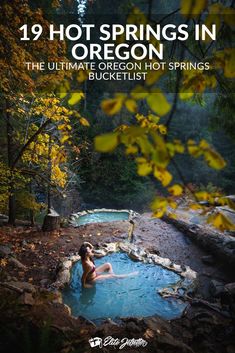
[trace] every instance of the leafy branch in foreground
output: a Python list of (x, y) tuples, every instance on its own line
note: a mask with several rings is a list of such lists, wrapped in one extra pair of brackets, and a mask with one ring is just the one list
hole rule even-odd
[[(124, 145), (126, 155), (132, 155), (137, 165), (137, 171), (140, 176), (151, 175), (160, 182), (167, 192), (167, 196), (156, 196), (151, 205), (154, 217), (162, 217), (168, 210), (177, 209), (176, 197), (181, 196), (187, 187), (183, 174), (179, 169), (175, 157), (180, 154), (186, 154), (193, 158), (201, 158), (211, 169), (220, 170), (226, 166), (226, 162), (218, 152), (204, 139), (198, 142), (191, 139), (184, 143), (177, 139), (169, 140), (169, 132), (171, 123), (176, 111), (178, 100), (189, 101), (198, 95), (202, 96), (208, 89), (213, 90), (223, 88), (230, 85), (231, 81), (235, 76), (233, 65), (235, 52), (234, 48), (221, 48), (211, 50), (212, 46), (208, 37), (204, 48), (201, 48), (203, 53), (203, 61), (211, 63), (208, 71), (196, 69), (187, 69), (176, 76), (173, 106), (161, 89), (156, 86), (161, 78), (167, 77), (167, 70), (155, 71), (149, 71), (142, 86), (138, 85), (128, 94), (115, 94), (113, 98), (102, 100), (101, 107), (107, 115), (112, 116), (117, 114), (124, 108), (136, 116), (136, 125), (121, 125), (113, 132), (104, 134), (95, 138), (95, 150), (105, 153), (114, 151), (120, 145)], [(195, 2), (182, 0), (180, 12), (189, 21), (200, 21), (202, 11), (207, 10), (205, 23), (210, 24), (212, 18), (217, 22), (218, 31), (222, 37), (221, 26), (232, 27), (231, 19), (234, 9), (220, 5), (213, 4), (207, 7), (208, 2), (204, 0)], [(194, 197), (189, 206), (193, 209), (200, 209), (204, 214), (207, 210), (203, 203), (208, 203), (211, 207), (226, 205), (235, 210), (235, 203), (220, 192), (210, 193), (206, 191), (190, 191)], [(218, 211), (206, 217), (208, 221), (221, 230), (235, 230), (235, 226), (228, 218)], [(138, 104), (141, 100), (151, 112), (146, 115), (138, 114)], [(169, 168), (171, 165), (176, 168), (182, 183), (174, 182), (174, 178)], [(180, 60), (186, 63), (191, 63), (185, 56), (186, 50), (182, 48)], [(138, 13), (143, 24), (147, 22), (145, 15), (135, 8), (133, 12)], [(165, 124), (160, 122), (160, 118), (166, 117)], [(175, 216), (170, 210), (171, 215)]]

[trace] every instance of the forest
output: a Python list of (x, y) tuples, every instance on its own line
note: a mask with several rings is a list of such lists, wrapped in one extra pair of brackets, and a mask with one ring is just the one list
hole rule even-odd
[[(232, 353), (234, 349), (234, 276), (233, 272), (235, 241), (235, 97), (234, 0), (173, 0), (112, 0), (112, 7), (107, 0), (3, 0), (0, 5), (0, 279), (1, 312), (0, 325), (7, 323), (5, 328), (0, 329), (0, 343), (6, 352), (16, 352), (10, 343), (20, 341), (20, 353), (56, 353), (89, 352), (88, 341), (92, 337), (104, 337), (109, 330), (116, 332), (117, 337), (143, 337), (147, 341), (146, 352), (158, 352)], [(169, 318), (157, 312), (158, 302), (154, 312), (148, 315), (131, 312), (119, 327), (112, 315), (107, 313), (101, 327), (96, 319), (101, 319), (96, 312), (93, 325), (90, 321), (93, 317), (77, 311), (69, 293), (79, 287), (78, 306), (99, 297), (90, 291), (83, 293), (73, 276), (80, 271), (78, 265), (83, 259), (81, 249), (84, 244), (98, 262), (106, 260), (119, 266), (119, 252), (127, 253), (132, 261), (139, 261), (143, 264), (154, 265), (179, 276), (180, 280), (172, 286), (156, 287), (160, 296), (169, 304), (169, 297), (179, 304), (186, 303), (181, 316)], [(209, 27), (216, 24), (216, 41), (209, 34), (200, 40), (195, 40), (197, 28), (203, 24)], [(163, 30), (169, 23), (174, 24), (169, 33)], [(100, 37), (98, 29), (103, 25), (106, 29), (101, 32), (106, 39)], [(126, 289), (126, 298), (131, 300), (131, 290)], [(167, 332), (162, 340), (158, 330)], [(136, 273), (135, 263), (128, 272)], [(63, 35), (59, 35), (58, 27), (63, 26)], [(111, 264), (104, 270), (113, 273)], [(140, 348), (122, 351), (141, 352)], [(118, 267), (118, 276), (122, 276), (122, 267)], [(110, 28), (117, 28), (112, 34)], [(177, 309), (170, 307), (169, 312)]]
[[(122, 124), (131, 125), (134, 120), (132, 112), (136, 112), (135, 102), (130, 100), (130, 115), (122, 109), (111, 119), (104, 114), (100, 104), (109, 94), (112, 83), (87, 81), (85, 73), (80, 70), (76, 81), (66, 82), (66, 71), (58, 72), (50, 76), (51, 87), (61, 85), (58, 89), (65, 90), (64, 83), (79, 90), (67, 100), (63, 91), (61, 96), (53, 96), (52, 91), (48, 95), (38, 96), (36, 90), (44, 90), (47, 80), (46, 74), (33, 79), (25, 69), (19, 66), (21, 57), (13, 55), (11, 64), (17, 66), (13, 77), (9, 77), (8, 64), (4, 63), (1, 70), (2, 89), (5, 95), (9, 93), (8, 98), (2, 100), (1, 139), (1, 174), (3, 178), (1, 185), (1, 213), (10, 213), (10, 222), (14, 223), (16, 218), (35, 218), (47, 204), (55, 202), (54, 207), (66, 217), (78, 207), (87, 207), (87, 205), (109, 207), (133, 207), (136, 211), (147, 209), (155, 193), (162, 190), (162, 184), (155, 178), (147, 175), (143, 177), (138, 175), (134, 156), (130, 153), (125, 154), (123, 147), (104, 155), (94, 150), (93, 143), (95, 136), (113, 130)], [(169, 137), (179, 139), (184, 143), (191, 139), (198, 141), (206, 139), (221, 154), (226, 162), (226, 167), (213, 169), (200, 160), (190, 159), (185, 152), (177, 158), (178, 168), (183, 171), (186, 185), (190, 183), (203, 190), (220, 190), (226, 194), (234, 194), (234, 136), (233, 115), (234, 105), (232, 89), (234, 85), (227, 74), (228, 79), (220, 76), (219, 83), (213, 91), (206, 93), (203, 81), (195, 95), (191, 99), (177, 102), (169, 130)], [(174, 103), (174, 88), (175, 72), (169, 72), (161, 85), (167, 93), (167, 99)], [(60, 56), (63, 49), (66, 57), (66, 50), (60, 42), (56, 43), (52, 42), (50, 52), (47, 47), (43, 47), (45, 57)], [(12, 14), (6, 14), (10, 17), (3, 19), (5, 39), (9, 40), (13, 50), (18, 50), (16, 39), (8, 36), (6, 24), (10, 22)], [(53, 12), (76, 14), (76, 6), (71, 0)], [(37, 45), (43, 46), (43, 38), (40, 42), (35, 42), (35, 48), (25, 48), (20, 55), (37, 59)], [(184, 52), (185, 58), (202, 57), (201, 48), (197, 47)], [(47, 2), (40, 4), (45, 12), (50, 13), (49, 18), (54, 18)], [(170, 162), (171, 173), (174, 179), (180, 181), (178, 173)], [(141, 114), (147, 115), (149, 107), (141, 100)], [(167, 13), (172, 11), (172, 4), (162, 6), (157, 5)], [(99, 4), (94, 4), (90, 11), (100, 13)], [(171, 53), (172, 58), (178, 55), (177, 50), (172, 44)], [(113, 2), (114, 13), (120, 11), (118, 2)], [(122, 5), (128, 13), (131, 4)], [(76, 190), (76, 196), (73, 201), (69, 196)], [(148, 4), (139, 4), (146, 12)], [(163, 116), (161, 121), (163, 126), (168, 119)], [(123, 90), (125, 85), (121, 83), (117, 88)], [(24, 95), (26, 87), (31, 96)], [(42, 22), (48, 20), (39, 15)], [(38, 3), (34, 2), (32, 6), (36, 7)], [(154, 83), (156, 79), (149, 76)], [(31, 17), (35, 13), (31, 9)]]

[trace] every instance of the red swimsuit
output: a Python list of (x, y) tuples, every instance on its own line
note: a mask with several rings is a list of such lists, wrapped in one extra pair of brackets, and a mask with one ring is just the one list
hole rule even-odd
[(95, 268), (96, 270), (95, 264), (88, 274), (89, 277), (93, 272), (94, 274), (94, 271), (97, 276), (96, 271)]

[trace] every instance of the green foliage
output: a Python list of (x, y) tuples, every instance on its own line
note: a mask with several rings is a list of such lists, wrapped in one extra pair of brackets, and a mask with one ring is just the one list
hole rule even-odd
[(84, 158), (81, 164), (79, 173), (82, 180), (80, 191), (85, 202), (94, 206), (117, 208), (130, 208), (141, 211), (147, 207), (151, 199), (154, 192), (154, 187), (152, 182), (148, 178), (143, 179), (136, 174), (136, 166), (134, 161), (130, 158), (126, 158), (123, 153), (122, 149), (118, 149), (113, 155), (101, 155), (96, 153), (92, 153), (87, 160), (82, 152), (81, 157), (85, 157)]

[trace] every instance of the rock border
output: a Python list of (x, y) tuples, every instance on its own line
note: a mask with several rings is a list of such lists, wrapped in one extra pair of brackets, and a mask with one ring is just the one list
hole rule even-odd
[[(112, 243), (104, 243), (99, 246), (99, 248), (94, 248), (94, 255), (98, 258), (103, 257), (111, 253), (121, 251), (127, 253), (130, 258), (135, 261), (141, 261), (145, 263), (159, 265), (164, 268), (174, 272), (178, 274), (182, 278), (170, 288), (171, 291), (172, 287), (175, 291), (181, 288), (187, 290), (195, 288), (196, 284), (197, 276), (197, 272), (194, 271), (188, 266), (174, 264), (171, 260), (167, 258), (163, 258), (155, 254), (149, 252), (133, 244), (126, 242), (114, 242)], [(73, 255), (63, 259), (59, 265), (56, 280), (50, 287), (61, 291), (64, 287), (70, 283), (71, 277), (71, 271), (72, 267), (75, 262), (80, 261), (80, 255)], [(169, 290), (169, 288), (167, 287), (158, 291), (159, 294), (163, 296), (165, 290)]]
[[(126, 209), (122, 210), (110, 209), (102, 208), (100, 209), (86, 210), (75, 213), (72, 213), (69, 217), (69, 224), (74, 227), (79, 227), (79, 226), (76, 221), (80, 218), (79, 217), (91, 214), (102, 212), (107, 212), (124, 213), (128, 213), (129, 215), (128, 221), (140, 216), (141, 215), (132, 210), (128, 210)], [(95, 223), (94, 221), (93, 223)]]

